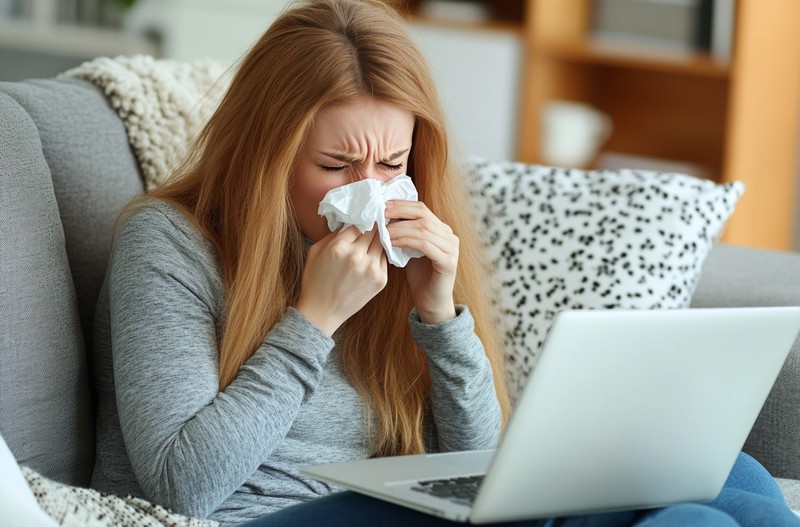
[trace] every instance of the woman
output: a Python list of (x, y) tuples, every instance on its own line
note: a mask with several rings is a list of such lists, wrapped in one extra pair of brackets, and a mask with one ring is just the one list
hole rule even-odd
[[(487, 310), (476, 242), (447, 157), (447, 137), (433, 87), (419, 53), (398, 56), (397, 49), (412, 48), (409, 38), (385, 8), (350, 2), (313, 3), (279, 18), (243, 61), (230, 88), (201, 137), (195, 154), (177, 179), (132, 206), (118, 226), (108, 279), (98, 308), (97, 363), (100, 387), (98, 462), (93, 484), (103, 490), (144, 496), (188, 515), (238, 522), (331, 492), (329, 487), (296, 474), (306, 464), (384, 455), (494, 447), (508, 403), (501, 379), (500, 355)], [(390, 204), (387, 209), (394, 246), (421, 250), (427, 258), (413, 259), (405, 269), (389, 268), (374, 231), (329, 233), (316, 208), (327, 190), (363, 178), (389, 179), (406, 171), (413, 177), (422, 201)], [(357, 53), (351, 42), (358, 40), (366, 49)], [(456, 238), (447, 225), (462, 225)], [(453, 298), (470, 306), (456, 310)]]
[[(444, 121), (426, 65), (396, 16), (378, 2), (328, 0), (304, 4), (281, 15), (243, 60), (228, 91), (181, 171), (170, 183), (130, 206), (118, 225), (108, 273), (98, 304), (95, 346), (99, 396), (97, 464), (92, 484), (101, 490), (142, 496), (184, 514), (235, 523), (253, 519), (260, 524), (380, 524), (393, 518), (404, 523), (440, 520), (335, 489), (297, 473), (303, 465), (378, 456), (495, 447), (508, 411), (499, 347), (490, 320), (479, 246), (448, 153)], [(353, 228), (330, 233), (316, 210), (326, 191), (367, 177), (385, 181), (404, 172), (413, 178), (421, 201), (396, 201), (386, 204), (392, 245), (422, 252), (403, 269), (389, 267), (374, 229), (362, 234)], [(712, 514), (731, 518), (707, 506), (691, 518)]]

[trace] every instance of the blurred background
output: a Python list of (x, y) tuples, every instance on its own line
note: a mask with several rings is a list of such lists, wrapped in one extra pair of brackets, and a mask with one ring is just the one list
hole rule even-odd
[[(458, 150), (465, 155), (580, 168), (641, 168), (682, 172), (720, 182), (742, 180), (748, 187), (727, 227), (725, 242), (776, 249), (800, 249), (799, 174), (800, 126), (800, 0), (393, 0), (432, 66)], [(95, 57), (140, 54), (183, 60), (210, 58), (233, 65), (288, 3), (284, 0), (0, 0), (0, 81), (50, 77)]]

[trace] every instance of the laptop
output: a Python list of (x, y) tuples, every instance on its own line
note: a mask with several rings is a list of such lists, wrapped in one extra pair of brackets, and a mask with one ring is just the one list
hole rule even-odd
[(539, 358), (518, 401), (498, 448), (493, 450), (390, 457), (303, 467), (301, 474), (353, 491), (449, 519), (476, 524), (658, 507), (681, 502), (704, 502), (717, 497), (800, 330), (800, 307), (768, 307), (665, 310), (567, 310), (556, 315)]

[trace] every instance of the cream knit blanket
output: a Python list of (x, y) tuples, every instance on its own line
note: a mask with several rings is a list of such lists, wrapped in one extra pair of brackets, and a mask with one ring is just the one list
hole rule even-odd
[(147, 190), (151, 190), (164, 182), (180, 161), (219, 103), (230, 81), (222, 64), (208, 60), (185, 62), (139, 55), (135, 56), (103, 57), (84, 63), (60, 76), (87, 80), (102, 89), (125, 126), (130, 144), (140, 166)]
[(191, 518), (176, 514), (142, 499), (130, 497), (120, 497), (101, 493), (95, 490), (66, 485), (51, 480), (26, 467), (21, 467), (21, 471), (40, 507), (62, 527), (220, 527), (219, 523), (215, 521)]

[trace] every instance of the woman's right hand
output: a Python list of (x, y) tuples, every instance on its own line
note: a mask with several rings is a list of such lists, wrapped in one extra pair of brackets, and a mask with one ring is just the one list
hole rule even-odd
[(302, 279), (301, 290), (296, 307), (304, 316), (330, 336), (349, 318), (358, 311), (385, 287), (387, 280), (387, 262), (376, 228), (361, 234), (357, 228), (352, 226), (345, 230), (331, 232), (309, 248)]

